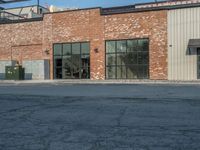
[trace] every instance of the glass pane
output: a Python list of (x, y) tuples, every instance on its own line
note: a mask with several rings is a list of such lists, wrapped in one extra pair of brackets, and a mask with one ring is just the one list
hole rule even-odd
[(82, 68), (88, 68), (90, 65), (90, 56), (88, 55), (83, 55), (82, 54), (81, 59)]
[(115, 41), (107, 41), (106, 44), (106, 53), (115, 53)]
[(58, 79), (62, 79), (62, 68), (55, 68), (55, 78)]
[(77, 78), (75, 79), (79, 78), (80, 70), (80, 54), (78, 55), (72, 55), (72, 61), (71, 65), (72, 73), (73, 78)]
[(107, 67), (106, 70), (107, 75), (106, 75), (108, 79), (115, 79), (116, 77), (116, 67)]
[(71, 55), (69, 56), (64, 56), (63, 59), (63, 73), (62, 71), (63, 75), (63, 79), (67, 79), (72, 78), (72, 69), (73, 67)]
[(54, 55), (61, 56), (62, 54), (62, 44), (54, 44), (54, 48), (53, 52), (54, 50)]
[(144, 78), (148, 79), (149, 77), (149, 66), (147, 65), (148, 66), (144, 66)]
[(148, 52), (138, 52), (138, 64), (148, 64), (149, 60), (149, 57), (148, 54), (149, 56)]
[(127, 52), (132, 52), (137, 51), (137, 40), (127, 40)]
[(117, 67), (117, 79), (126, 79), (126, 67), (124, 66), (121, 66)]
[(117, 41), (117, 52), (126, 52), (126, 40), (122, 40), (124, 41)]
[(197, 48), (197, 55), (200, 55), (200, 48)]
[(63, 68), (70, 68), (71, 66), (71, 61), (72, 63), (71, 56), (64, 56), (62, 61), (63, 65)]
[(126, 55), (124, 54), (117, 54), (117, 65), (126, 65)]
[(137, 79), (137, 66), (127, 66), (127, 78), (130, 79)]
[(148, 66), (144, 65), (139, 65), (138, 68), (138, 78), (143, 79), (147, 79), (148, 77)]
[(142, 40), (138, 40), (138, 50), (141, 51), (148, 51), (148, 39), (140, 39)]
[(72, 78), (75, 79), (79, 79), (80, 77), (80, 68), (74, 68), (76, 67), (72, 68), (71, 69), (72, 73), (71, 71), (72, 75)]
[(54, 57), (54, 66), (57, 67), (62, 67), (62, 57)]
[(138, 64), (137, 63), (137, 52), (133, 52), (131, 53), (127, 53), (125, 57), (126, 63), (128, 65)]
[(63, 44), (63, 55), (71, 55), (71, 44)]
[(89, 79), (90, 77), (90, 68), (82, 68), (81, 71), (81, 78), (84, 79)]
[(84, 54), (90, 54), (90, 48), (89, 43), (82, 43), (81, 46), (81, 53)]
[(62, 73), (63, 73), (62, 76), (63, 79), (70, 79), (71, 77), (71, 68), (63, 68)]
[(73, 68), (80, 68), (80, 55), (72, 55), (72, 64), (71, 64)]
[(106, 65), (116, 65), (116, 55), (114, 54), (107, 54), (106, 57)]
[(73, 44), (72, 45), (72, 54), (80, 54), (80, 43), (75, 43)]

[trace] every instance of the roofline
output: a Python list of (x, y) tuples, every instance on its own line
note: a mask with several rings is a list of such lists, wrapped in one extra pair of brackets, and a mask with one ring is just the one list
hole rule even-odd
[(135, 3), (134, 5), (130, 5), (118, 6), (108, 7), (102, 8), (101, 6), (101, 9), (105, 9), (109, 8), (113, 9), (111, 8), (116, 8), (129, 7), (135, 7), (136, 5)]
[[(133, 10), (122, 12), (113, 12), (106, 14), (102, 13), (104, 9), (116, 9), (126, 7), (135, 7), (139, 5), (156, 4), (165, 3), (169, 1), (163, 0), (165, 1), (155, 2), (138, 3), (137, 3), (133, 5), (117, 6), (104, 8), (100, 7), (91, 7), (78, 9), (66, 10), (54, 12), (47, 12), (43, 13), (43, 15), (48, 14), (62, 13), (69, 12), (78, 11), (89, 10), (96, 9), (100, 9), (101, 13), (101, 15), (117, 14), (130, 13), (142, 12), (151, 11), (169, 10), (174, 9), (192, 8), (193, 7), (200, 7), (200, 3), (194, 3), (184, 4), (168, 6), (158, 6), (154, 7), (140, 8), (136, 8)], [(31, 6), (26, 6), (10, 8), (6, 8), (0, 7), (0, 9), (7, 10), (20, 8), (33, 7), (37, 6), (39, 5), (29, 5)], [(38, 6), (47, 10), (49, 10), (43, 6), (40, 5)]]
[[(133, 10), (129, 11), (121, 12), (113, 12), (105, 13), (104, 14), (103, 9), (108, 9), (110, 8), (105, 8), (101, 9), (101, 15), (112, 15), (117, 14), (132, 13), (137, 13), (142, 12), (155, 11), (170, 10), (178, 9), (191, 8), (200, 7), (200, 3), (192, 3), (188, 4), (184, 4), (169, 6), (165, 6), (153, 7), (141, 8), (137, 8)], [(111, 9), (114, 8), (119, 8), (117, 7), (111, 7)], [(125, 5), (124, 7), (126, 7)]]
[[(189, 4), (182, 4), (178, 5), (168, 6), (168, 10), (178, 9), (191, 8), (200, 7), (200, 3), (191, 3)], [(166, 5), (166, 7), (167, 7), (167, 6)]]
[(162, 1), (156, 2), (149, 2), (141, 3), (137, 3), (135, 4), (136, 6), (141, 5), (145, 5), (156, 4), (160, 4), (170, 2), (166, 0)]
[(53, 12), (47, 12), (43, 13), (43, 15), (47, 14), (51, 14), (62, 13), (68, 12), (79, 11), (89, 10), (96, 9), (103, 9), (100, 7), (90, 7), (88, 8), (74, 9), (70, 10), (66, 10)]
[[(163, 6), (148, 8), (137, 8), (133, 10), (124, 12), (115, 12), (103, 13), (103, 9), (110, 9), (108, 8), (95, 7), (89, 8), (77, 9), (73, 10), (69, 10), (54, 12), (50, 12), (44, 13), (42, 17), (37, 18), (25, 19), (9, 21), (4, 21), (6, 22), (0, 23), (1, 24), (5, 24), (20, 23), (27, 22), (38, 21), (42, 21), (45, 14), (52, 14), (61, 13), (70, 12), (86, 10), (99, 9), (100, 11), (100, 15), (113, 15), (117, 14), (132, 13), (146, 12), (151, 11), (159, 11), (179, 9), (189, 8), (193, 8), (200, 7), (200, 3), (192, 3), (190, 4), (185, 4), (169, 6)], [(134, 7), (134, 5), (126, 5), (128, 6), (114, 7), (109, 7), (112, 9), (117, 8), (121, 8), (130, 6)]]
[(100, 9), (101, 16), (102, 15), (110, 15), (117, 14), (132, 13), (143, 12), (154, 11), (169, 10), (178, 9), (191, 8), (200, 7), (200, 3), (190, 3), (188, 4), (184, 4), (168, 6), (149, 7), (145, 8), (137, 8), (133, 10), (127, 10), (123, 12), (124, 11), (118, 12), (114, 12), (104, 13), (103, 10), (106, 9), (116, 9), (120, 8), (118, 9), (125, 7), (134, 7), (138, 5), (136, 4), (137, 5), (132, 5), (120, 6), (104, 8), (100, 7), (96, 7), (84, 8), (80, 9), (68, 10), (53, 12), (47, 12), (42, 15), (51, 14), (53, 14), (69, 12), (79, 11), (88, 10), (96, 9)]
[(36, 18), (31, 18), (27, 19), (15, 20), (4, 21), (0, 22), (0, 25), (6, 24), (10, 24), (21, 23), (32, 22), (39, 21), (43, 21), (43, 17), (40, 17)]

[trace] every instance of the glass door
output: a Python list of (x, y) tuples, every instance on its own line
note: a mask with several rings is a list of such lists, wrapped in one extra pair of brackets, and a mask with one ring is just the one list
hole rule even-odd
[(83, 42), (81, 43), (64, 43), (54, 44), (54, 78), (57, 79), (89, 79), (90, 77), (90, 49), (89, 42)]

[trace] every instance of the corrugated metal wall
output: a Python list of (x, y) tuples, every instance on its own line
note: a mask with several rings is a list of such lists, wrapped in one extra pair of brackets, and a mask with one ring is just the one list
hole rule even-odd
[(196, 80), (197, 78), (197, 59), (196, 50), (192, 50), (190, 56), (188, 53), (188, 48), (187, 48), (189, 40), (190, 39), (200, 38), (200, 8), (185, 8), (187, 9), (183, 9), (169, 10), (168, 13), (168, 79), (171, 80)]

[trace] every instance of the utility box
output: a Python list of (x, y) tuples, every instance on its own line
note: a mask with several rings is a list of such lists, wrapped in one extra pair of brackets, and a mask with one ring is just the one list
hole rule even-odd
[(21, 67), (23, 66), (6, 66), (5, 69), (6, 74), (5, 79), (8, 80), (24, 80), (24, 68)]
[(0, 80), (5, 80), (5, 67), (8, 66), (15, 66), (17, 62), (13, 60), (0, 60)]

